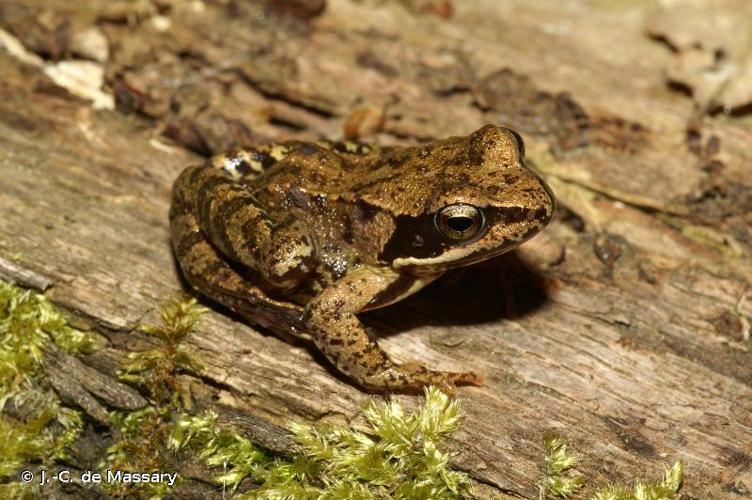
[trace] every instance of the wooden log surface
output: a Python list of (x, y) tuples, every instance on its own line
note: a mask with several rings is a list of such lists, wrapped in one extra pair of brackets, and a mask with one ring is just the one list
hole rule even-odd
[[(88, 356), (54, 361), (48, 369), (52, 377), (79, 379), (81, 388), (58, 390), (102, 423), (102, 409), (133, 408), (143, 397), (115, 380), (115, 371), (128, 352), (152, 345), (136, 326), (154, 320), (159, 302), (183, 288), (170, 250), (167, 219), (171, 183), (183, 167), (212, 152), (274, 139), (356, 136), (385, 144), (406, 144), (467, 133), (488, 122), (512, 125), (526, 137), (528, 156), (553, 187), (561, 207), (549, 229), (513, 254), (448, 277), (401, 303), (366, 316), (381, 333), (381, 344), (399, 361), (421, 360), (433, 368), (480, 371), (487, 385), (459, 390), (466, 418), (450, 444), (457, 466), (471, 473), (482, 497), (537, 498), (545, 431), (555, 431), (567, 437), (591, 485), (655, 476), (677, 458), (685, 463), (684, 493), (695, 498), (748, 498), (752, 489), (752, 258), (752, 74), (748, 71), (752, 17), (746, 0), (657, 2), (580, 0), (370, 1), (340, 0), (254, 3), (217, 0), (183, 2), (169, 0), (65, 2), (58, 0), (17, 0), (0, 5), (0, 277), (40, 291), (103, 337), (106, 347)], [(196, 398), (221, 404), (228, 420), (245, 421), (276, 451), (290, 451), (293, 442), (274, 431), (289, 421), (358, 423), (358, 411), (370, 397), (343, 379), (315, 351), (263, 333), (214, 307), (187, 341), (200, 357), (203, 375), (189, 380)], [(418, 398), (397, 396), (410, 407)]]

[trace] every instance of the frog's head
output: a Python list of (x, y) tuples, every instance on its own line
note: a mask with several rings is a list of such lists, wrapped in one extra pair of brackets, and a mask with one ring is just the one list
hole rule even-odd
[(524, 145), (520, 135), (510, 129), (487, 125), (469, 136), (441, 141), (421, 150), (422, 155), (434, 168), (422, 170), (422, 209), (418, 212), (404, 213), (394, 217), (395, 229), (380, 257), (399, 268), (423, 268), (430, 272), (462, 266), (490, 258), (510, 250), (535, 235), (550, 222), (555, 208), (554, 194), (540, 176), (524, 164)]

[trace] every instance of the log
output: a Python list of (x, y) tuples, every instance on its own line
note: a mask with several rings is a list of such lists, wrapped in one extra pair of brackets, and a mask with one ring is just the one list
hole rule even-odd
[[(103, 338), (105, 348), (77, 358), (54, 357), (47, 371), (64, 401), (82, 408), (106, 432), (104, 409), (135, 408), (144, 398), (116, 381), (116, 370), (130, 352), (154, 345), (137, 327), (155, 320), (160, 301), (184, 289), (170, 249), (167, 216), (172, 181), (184, 167), (211, 153), (268, 140), (351, 137), (387, 144), (409, 144), (473, 131), (485, 123), (509, 124), (525, 136), (529, 158), (551, 185), (560, 203), (557, 218), (542, 234), (512, 254), (450, 276), (399, 304), (365, 315), (386, 350), (398, 361), (420, 360), (433, 368), (482, 372), (486, 385), (459, 389), (466, 420), (449, 444), (455, 465), (472, 475), (480, 497), (537, 498), (544, 451), (540, 438), (550, 430), (566, 436), (592, 491), (596, 484), (657, 476), (676, 459), (685, 462), (684, 494), (696, 498), (742, 498), (752, 490), (752, 180), (749, 76), (734, 73), (719, 89), (701, 75), (706, 54), (722, 49), (718, 65), (744, 59), (743, 40), (702, 34), (697, 20), (732, 20), (750, 32), (745, 1), (695, 2), (678, 24), (666, 21), (685, 7), (672, 4), (659, 11), (648, 2), (527, 2), (523, 0), (460, 2), (263, 2), (203, 1), (85, 2), (21, 0), (0, 3), (0, 276), (39, 291)], [(189, 377), (201, 405), (221, 404), (225, 421), (258, 430), (251, 434), (279, 453), (293, 452), (295, 444), (282, 429), (288, 421), (359, 424), (359, 411), (371, 397), (337, 374), (315, 350), (263, 333), (207, 302), (212, 309), (186, 341), (203, 363), (200, 377)], [(415, 396), (398, 395), (408, 408), (421, 403)]]

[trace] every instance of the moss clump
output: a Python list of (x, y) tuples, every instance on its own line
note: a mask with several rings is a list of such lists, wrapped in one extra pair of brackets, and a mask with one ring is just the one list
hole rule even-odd
[[(544, 477), (540, 484), (540, 499), (544, 499), (549, 493), (554, 496), (565, 498), (576, 495), (584, 483), (584, 477), (574, 474), (573, 469), (578, 465), (579, 460), (568, 452), (565, 440), (558, 436), (550, 435), (544, 437), (544, 444), (546, 451)], [(665, 471), (661, 480), (645, 483), (639, 480), (635, 481), (633, 488), (619, 485), (611, 485), (599, 488), (590, 498), (590, 500), (674, 500), (678, 498), (678, 493), (683, 483), (683, 466), (681, 461), (676, 461), (673, 466)]]
[[(41, 373), (45, 349), (55, 347), (71, 353), (92, 351), (95, 346), (94, 339), (89, 335), (71, 327), (64, 316), (43, 296), (0, 281), (0, 412), (0, 481), (14, 478), (19, 469), (32, 463), (50, 464), (54, 461), (66, 458), (66, 450), (78, 437), (83, 426), (81, 413), (62, 406)], [(11, 480), (0, 485), (0, 497), (15, 498), (33, 495), (32, 486)]]
[[(195, 372), (199, 370), (199, 364), (195, 357), (181, 342), (193, 329), (205, 309), (197, 305), (196, 299), (183, 300), (171, 299), (160, 307), (161, 325), (142, 326), (141, 330), (157, 339), (159, 343), (154, 349), (130, 353), (129, 358), (133, 361), (123, 366), (118, 372), (119, 379), (143, 387), (153, 404), (142, 409), (128, 412), (112, 412), (110, 418), (111, 426), (117, 437), (113, 445), (108, 448), (106, 457), (100, 465), (100, 469), (146, 472), (160, 472), (174, 469), (174, 458), (167, 447), (175, 413), (179, 414), (182, 408), (180, 397), (181, 393), (176, 376), (181, 371)], [(160, 498), (168, 494), (172, 487), (166, 483), (130, 483), (112, 482), (101, 485), (110, 494), (118, 496), (144, 496)]]
[(227, 465), (232, 469), (217, 478), (219, 483), (235, 488), (244, 477), (250, 477), (262, 486), (244, 495), (249, 498), (461, 498), (471, 494), (470, 481), (466, 474), (453, 470), (448, 466), (449, 454), (440, 450), (441, 439), (456, 429), (460, 419), (460, 405), (435, 388), (426, 389), (426, 403), (419, 411), (407, 414), (398, 402), (372, 403), (362, 412), (370, 425), (365, 433), (338, 426), (313, 427), (294, 423), (291, 427), (302, 450), (301, 454), (289, 460), (273, 459), (258, 448), (231, 430), (216, 428), (216, 415), (208, 414), (201, 417), (188, 417), (177, 421), (170, 445), (176, 450), (188, 447), (195, 450), (211, 465)]
[(545, 498), (547, 493), (564, 498), (570, 497), (578, 492), (584, 483), (584, 478), (574, 473), (573, 470), (578, 464), (579, 460), (568, 452), (566, 442), (562, 437), (554, 435), (548, 435), (544, 437), (544, 445), (546, 450), (544, 478), (539, 485), (541, 498)]
[(37, 376), (43, 360), (43, 349), (51, 342), (67, 352), (91, 352), (96, 344), (91, 336), (69, 326), (65, 317), (43, 296), (7, 283), (0, 281), (0, 395), (6, 396), (20, 386), (23, 381), (28, 382)]
[[(107, 469), (125, 471), (152, 472), (160, 472), (174, 469), (168, 451), (164, 445), (167, 441), (171, 424), (171, 410), (167, 407), (156, 408), (150, 405), (145, 408), (130, 412), (113, 412), (110, 419), (111, 427), (117, 436), (116, 442), (107, 449), (106, 456), (99, 468), (103, 470)], [(117, 497), (160, 498), (170, 493), (172, 486), (165, 482), (143, 483), (104, 482), (100, 485), (108, 493)]]
[(246, 477), (257, 479), (264, 476), (268, 467), (276, 463), (275, 458), (231, 429), (220, 429), (216, 424), (217, 416), (216, 412), (210, 410), (201, 415), (183, 415), (178, 419), (173, 428), (169, 439), (170, 447), (174, 452), (187, 448), (194, 452), (209, 465), (221, 467), (230, 466), (230, 470), (217, 477), (217, 482), (225, 487), (229, 486), (234, 489)]
[(171, 299), (161, 306), (159, 313), (163, 324), (142, 326), (140, 330), (158, 339), (159, 345), (151, 350), (129, 353), (132, 362), (121, 367), (118, 373), (119, 380), (144, 387), (152, 399), (159, 403), (167, 401), (180, 392), (175, 377), (179, 371), (197, 373), (201, 368), (195, 356), (181, 342), (192, 331), (200, 317), (207, 309), (197, 305), (196, 298), (186, 300)]
[[(0, 449), (3, 453), (0, 457), (0, 478), (12, 476), (22, 467), (34, 462), (50, 463), (55, 460), (62, 460), (68, 458), (67, 449), (78, 437), (83, 426), (81, 414), (74, 410), (60, 406), (54, 394), (46, 392), (24, 392), (17, 394), (11, 403), (22, 408), (26, 415), (20, 420), (3, 415), (0, 419)], [(37, 399), (31, 404), (27, 396)]]
[(613, 485), (599, 489), (591, 498), (593, 500), (673, 500), (678, 498), (678, 493), (682, 485), (683, 479), (683, 465), (681, 461), (676, 461), (673, 466), (665, 471), (662, 479), (647, 483), (638, 480), (631, 489), (624, 486)]

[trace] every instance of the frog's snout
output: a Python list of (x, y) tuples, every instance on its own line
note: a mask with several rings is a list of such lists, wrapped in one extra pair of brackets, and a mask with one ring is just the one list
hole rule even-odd
[(544, 225), (549, 223), (553, 216), (557, 205), (556, 198), (553, 191), (547, 183), (543, 179), (539, 177), (544, 197), (542, 205), (545, 215), (541, 219)]
[(512, 191), (516, 196), (516, 205), (522, 209), (522, 213), (517, 215), (515, 222), (525, 222), (529, 223), (536, 222), (544, 226), (549, 223), (553, 216), (556, 206), (555, 196), (551, 188), (539, 174), (531, 169), (527, 169), (526, 175), (519, 178), (519, 182)]

